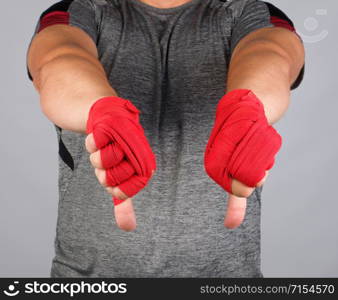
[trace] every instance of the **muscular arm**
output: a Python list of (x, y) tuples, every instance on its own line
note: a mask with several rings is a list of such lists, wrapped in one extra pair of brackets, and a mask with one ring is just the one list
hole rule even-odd
[(85, 133), (86, 129), (86, 124), (90, 108), (97, 99), (108, 96), (116, 96), (115, 90), (110, 86), (103, 68), (99, 61), (96, 46), (89, 36), (81, 30), (75, 27), (60, 25), (56, 25), (47, 28), (35, 36), (28, 53), (28, 66), (33, 79), (34, 85), (40, 95), (40, 99), (41, 107), (45, 115), (55, 124), (64, 129), (81, 133)]
[[(55, 25), (45, 29), (35, 36), (28, 53), (28, 66), (33, 79), (34, 85), (40, 95), (41, 108), (46, 116), (55, 124), (64, 129), (81, 133), (87, 133), (87, 124), (89, 113), (94, 103), (106, 97), (117, 96), (116, 92), (110, 85), (103, 68), (99, 61), (96, 46), (92, 39), (84, 32), (78, 28), (66, 25)], [(93, 132), (86, 137), (86, 147), (90, 154), (90, 161), (95, 169), (95, 173), (99, 181), (116, 200), (126, 200), (119, 205), (115, 205), (115, 216), (118, 226), (122, 229), (129, 231), (136, 227), (136, 220), (132, 200), (119, 187), (121, 183), (126, 187), (128, 182), (131, 187), (136, 187), (138, 191), (146, 185), (150, 176), (142, 173), (142, 182), (133, 172), (134, 166), (129, 165), (129, 178), (120, 179), (121, 175), (125, 176), (127, 172), (122, 172), (128, 163), (125, 159), (125, 152), (120, 158), (124, 162), (116, 161), (108, 167), (104, 168), (102, 157), (102, 150), (106, 153), (118, 153), (118, 146), (109, 142), (98, 150)], [(139, 130), (137, 140), (143, 147), (142, 152), (148, 160), (142, 164), (152, 162), (152, 175), (155, 170), (155, 159), (144, 135)], [(108, 170), (114, 179), (119, 180), (114, 186), (108, 186), (107, 174)], [(126, 143), (131, 140), (125, 135), (122, 141)], [(111, 129), (109, 123), (105, 128), (108, 133)], [(139, 149), (132, 149), (136, 154)], [(101, 118), (98, 113), (97, 119)]]
[(304, 49), (302, 43), (295, 33), (283, 28), (264, 28), (251, 33), (240, 41), (234, 51), (231, 60), (228, 76), (227, 88), (228, 92), (237, 89), (249, 89), (253, 91), (263, 103), (266, 115), (270, 124), (277, 122), (283, 115), (286, 111), (289, 103), (290, 92), (290, 88), (297, 78), (301, 69), (304, 64)]
[[(248, 35), (239, 42), (234, 51), (231, 59), (227, 84), (227, 91), (230, 92), (237, 89), (247, 89), (251, 90), (258, 96), (264, 107), (265, 114), (269, 123), (272, 124), (276, 122), (281, 118), (288, 108), (290, 95), (290, 88), (297, 78), (304, 63), (304, 49), (302, 43), (295, 33), (283, 28), (262, 28)], [(255, 190), (234, 179), (232, 183), (232, 188), (233, 194), (229, 195), (226, 215), (224, 223), (227, 228), (234, 228), (240, 225), (244, 219), (247, 202), (247, 198)], [(261, 186), (264, 182), (266, 178), (266, 177), (256, 186)]]

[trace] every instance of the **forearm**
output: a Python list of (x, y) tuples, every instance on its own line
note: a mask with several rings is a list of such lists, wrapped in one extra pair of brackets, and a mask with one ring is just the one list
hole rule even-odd
[(110, 85), (103, 69), (99, 62), (95, 58), (84, 52), (77, 52), (65, 51), (65, 54), (57, 56), (44, 65), (40, 70), (34, 83), (40, 94), (40, 101), (42, 110), (47, 117), (55, 124), (64, 129), (81, 133), (85, 133), (87, 120), (89, 111), (93, 103), (100, 98), (108, 96), (116, 96), (116, 92)]
[(227, 88), (227, 92), (237, 89), (249, 89), (253, 91), (263, 103), (267, 118), (270, 124), (277, 122), (287, 110), (289, 104), (290, 94), (290, 87), (296, 79), (303, 65), (303, 54), (301, 49), (293, 49), (287, 50), (274, 41), (268, 38), (255, 38), (245, 43), (235, 51), (231, 61), (228, 75)]

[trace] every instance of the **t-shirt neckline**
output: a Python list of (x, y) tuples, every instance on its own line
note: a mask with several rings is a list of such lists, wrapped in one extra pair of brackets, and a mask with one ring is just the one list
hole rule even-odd
[(204, 0), (190, 0), (190, 1), (185, 3), (178, 6), (173, 7), (169, 8), (159, 8), (143, 2), (139, 0), (129, 0), (132, 4), (140, 6), (148, 10), (161, 14), (169, 14), (173, 13), (190, 6), (198, 2), (202, 1)]

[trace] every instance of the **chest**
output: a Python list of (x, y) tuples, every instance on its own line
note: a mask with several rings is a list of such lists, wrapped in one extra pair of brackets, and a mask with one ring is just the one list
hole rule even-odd
[[(200, 97), (218, 100), (220, 96), (224, 93), (229, 56), (229, 42), (231, 31), (231, 20), (225, 10), (200, 6), (193, 10), (189, 10), (166, 18), (162, 18), (142, 13), (136, 9), (124, 8), (118, 14), (107, 11), (103, 19), (98, 47), (101, 61), (112, 85), (121, 96), (133, 99), (135, 104), (142, 105), (146, 111), (154, 108), (154, 101), (159, 102), (166, 106), (166, 111), (175, 111), (178, 105), (182, 111), (190, 112), (203, 110), (206, 102)], [(211, 102), (211, 108), (215, 104)]]

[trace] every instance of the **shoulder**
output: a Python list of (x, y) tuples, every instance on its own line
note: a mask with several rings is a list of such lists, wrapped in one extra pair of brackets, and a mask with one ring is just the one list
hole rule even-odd
[(61, 0), (52, 5), (46, 10), (45, 10), (43, 14), (47, 14), (51, 12), (60, 11), (65, 11), (65, 12), (76, 9), (90, 9), (94, 10), (101, 9), (105, 7), (116, 7), (116, 8), (121, 6), (121, 1), (125, 1), (123, 0)]
[(253, 13), (257, 10), (264, 10), (269, 14), (273, 15), (277, 14), (279, 15), (283, 15), (283, 17), (287, 17), (279, 8), (272, 4), (268, 2), (260, 0), (219, 0), (224, 3), (223, 5), (233, 12), (234, 16), (240, 16), (244, 11), (248, 11)]

